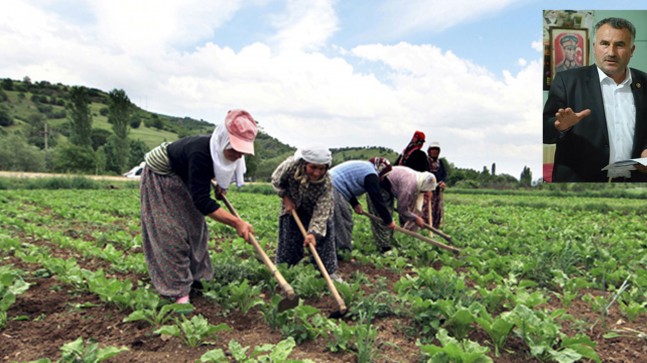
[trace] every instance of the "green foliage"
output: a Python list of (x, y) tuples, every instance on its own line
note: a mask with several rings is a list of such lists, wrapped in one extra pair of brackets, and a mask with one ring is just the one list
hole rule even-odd
[(123, 280), (106, 278), (102, 270), (97, 270), (87, 281), (89, 291), (97, 294), (102, 301), (114, 305), (121, 310), (131, 307), (131, 304), (136, 301), (134, 298), (136, 294), (132, 288), (132, 282), (129, 280)]
[(436, 334), (436, 337), (442, 345), (441, 347), (434, 345), (423, 345), (418, 342), (422, 352), (430, 357), (426, 362), (435, 363), (490, 363), (494, 361), (485, 354), (490, 350), (486, 347), (482, 347), (478, 343), (468, 340), (458, 340), (448, 335), (446, 330), (442, 329)]
[(300, 264), (301, 265), (296, 265), (291, 268), (292, 272), (293, 273), (287, 274), (290, 278), (291, 284), (295, 291), (295, 293), (304, 298), (317, 297), (323, 296), (323, 295), (327, 290), (326, 280), (320, 275), (319, 271), (313, 268), (310, 264), (306, 265)]
[(66, 344), (61, 347), (61, 358), (57, 363), (96, 363), (104, 361), (124, 351), (129, 349), (125, 347), (113, 347), (99, 348), (99, 344), (95, 340), (91, 339), (87, 342), (83, 342), (83, 338), (79, 337), (74, 341)]
[(27, 283), (22, 279), (20, 271), (15, 269), (9, 265), (0, 266), (0, 329), (4, 329), (6, 327), (7, 319), (7, 312), (11, 306), (15, 303), (17, 294), (19, 295), (28, 290), (30, 284)]
[(70, 173), (68, 172), (87, 173), (91, 173), (95, 171), (96, 167), (96, 156), (91, 146), (82, 146), (67, 143), (58, 147), (55, 152), (54, 169), (59, 172)]
[(209, 323), (208, 320), (201, 315), (197, 315), (189, 319), (182, 315), (182, 321), (174, 317), (175, 325), (165, 325), (156, 330), (154, 333), (179, 337), (184, 343), (190, 347), (195, 347), (199, 345), (209, 343), (211, 338), (216, 338), (218, 333), (222, 331), (231, 330), (231, 328), (226, 324), (222, 323), (216, 326)]
[(6, 107), (2, 106), (0, 108), (0, 126), (4, 127), (13, 125), (14, 124), (14, 120), (13, 119), (10, 115)]
[(495, 348), (495, 356), (499, 358), (501, 349), (503, 349), (514, 326), (514, 323), (507, 317), (511, 314), (506, 312), (495, 317), (490, 314), (484, 306), (480, 306), (480, 311), (475, 319), (476, 323), (486, 332)]
[(444, 265), (439, 271), (432, 268), (422, 267), (413, 270), (418, 275), (413, 277), (408, 275), (402, 278), (395, 284), (394, 289), (398, 294), (403, 295), (407, 294), (422, 297), (420, 298), (435, 300), (439, 299), (452, 300), (459, 302), (469, 302), (470, 298), (463, 279), (457, 275), (453, 269)]
[(107, 143), (108, 139), (112, 134), (109, 130), (103, 129), (93, 128), (92, 131), (91, 135), (92, 145), (93, 150), (96, 151), (102, 146), (103, 146)]
[(149, 150), (145, 143), (140, 140), (130, 140), (129, 155), (127, 163), (128, 166), (134, 166), (140, 164), (144, 160), (144, 156)]
[[(230, 353), (235, 362), (242, 363), (269, 363), (274, 362), (297, 363), (312, 363), (310, 359), (302, 360), (295, 360), (287, 359), (296, 345), (294, 339), (290, 337), (281, 341), (276, 344), (265, 344), (256, 347), (249, 353), (249, 346), (244, 347), (235, 340), (230, 340), (228, 347)], [(207, 352), (200, 357), (200, 363), (219, 362), (226, 363), (230, 361), (222, 349), (216, 349)]]
[(226, 315), (230, 310), (235, 309), (246, 315), (254, 306), (264, 305), (264, 302), (260, 296), (261, 292), (261, 287), (257, 285), (250, 285), (247, 279), (237, 281), (233, 281), (226, 285), (222, 285), (217, 283), (208, 283), (208, 288), (203, 291), (203, 296), (216, 300), (221, 306)]
[(0, 170), (11, 171), (18, 171), (41, 172), (45, 170), (45, 153), (35, 146), (27, 144), (26, 139), (14, 134), (4, 136), (0, 135), (0, 156)]
[(69, 92), (69, 99), (70, 101), (67, 106), (70, 113), (72, 127), (71, 128), (70, 143), (81, 148), (92, 146), (91, 134), (92, 136), (92, 123), (93, 121), (90, 109), (90, 97), (87, 88), (82, 86), (72, 86)]
[(118, 139), (124, 140), (127, 138), (128, 134), (129, 119), (134, 107), (124, 90), (120, 89), (113, 89), (109, 94), (109, 123), (112, 124), (113, 130)]
[(513, 311), (507, 316), (514, 325), (514, 333), (521, 338), (528, 347), (532, 356), (543, 360), (550, 358), (563, 363), (570, 362), (575, 362), (583, 358), (591, 359), (600, 362), (599, 356), (593, 349), (595, 345), (587, 336), (579, 335), (573, 338), (569, 338), (560, 332), (561, 326), (555, 321), (565, 312), (560, 309), (550, 313), (538, 311), (534, 311), (523, 305), (517, 305)]
[(322, 334), (328, 320), (320, 314), (320, 310), (312, 306), (304, 305), (302, 300), (299, 301), (299, 305), (294, 308), (282, 312), (278, 312), (278, 305), (283, 297), (276, 295), (271, 298), (270, 304), (266, 305), (262, 308), (262, 314), (265, 320), (272, 329), (279, 329), (283, 338), (292, 337), (299, 344), (307, 340), (314, 339)]
[(147, 307), (135, 310), (122, 320), (124, 322), (145, 321), (155, 328), (158, 328), (162, 325), (171, 320), (173, 314), (184, 313), (188, 313), (192, 311), (192, 306), (189, 304), (163, 304), (156, 294), (152, 299), (147, 300)]

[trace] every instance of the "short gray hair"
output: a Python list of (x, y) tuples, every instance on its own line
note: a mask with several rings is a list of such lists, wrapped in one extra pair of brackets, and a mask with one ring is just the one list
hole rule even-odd
[(597, 33), (598, 29), (603, 25), (608, 24), (612, 27), (619, 30), (626, 29), (630, 31), (633, 43), (635, 41), (636, 33), (636, 29), (632, 23), (626, 19), (613, 17), (609, 17), (601, 20), (596, 24), (594, 28), (594, 32)]

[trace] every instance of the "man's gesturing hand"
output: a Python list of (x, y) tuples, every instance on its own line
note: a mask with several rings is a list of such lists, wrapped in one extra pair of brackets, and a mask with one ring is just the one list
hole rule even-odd
[(556, 114), (555, 126), (558, 131), (562, 132), (566, 131), (581, 121), (584, 117), (591, 115), (591, 109), (586, 109), (578, 113), (574, 112), (571, 108), (565, 108), (567, 109), (560, 108)]

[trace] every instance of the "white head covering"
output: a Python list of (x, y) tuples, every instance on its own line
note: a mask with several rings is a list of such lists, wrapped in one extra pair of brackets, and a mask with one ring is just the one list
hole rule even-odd
[(426, 172), (416, 172), (417, 180), (418, 197), (416, 201), (416, 211), (422, 211), (422, 208), (424, 200), (424, 193), (426, 192), (435, 190), (437, 183), (435, 175), (433, 173), (424, 171)]
[(297, 161), (302, 159), (309, 163), (316, 164), (322, 164), (327, 165), (330, 167), (332, 163), (332, 155), (329, 149), (323, 146), (319, 145), (315, 145), (309, 147), (297, 149), (294, 155), (294, 160)]
[(224, 155), (224, 149), (231, 149), (232, 147), (229, 141), (229, 135), (227, 129), (224, 125), (220, 125), (213, 131), (210, 141), (210, 151), (213, 163), (215, 178), (219, 186), (223, 189), (228, 189), (229, 186), (234, 180), (239, 187), (244, 184), (244, 174), (246, 171), (246, 166), (244, 156), (233, 162), (227, 159)]
[[(304, 160), (305, 162), (313, 164), (326, 165), (330, 168), (332, 161), (332, 156), (329, 149), (320, 145), (316, 145), (297, 149), (293, 157), (294, 163), (298, 163), (300, 160)], [(326, 178), (322, 178), (317, 181), (310, 181), (309, 177), (306, 174), (305, 163), (303, 165), (297, 168), (294, 174), (294, 178), (300, 181), (301, 185), (306, 185), (310, 183), (316, 184), (324, 182)]]

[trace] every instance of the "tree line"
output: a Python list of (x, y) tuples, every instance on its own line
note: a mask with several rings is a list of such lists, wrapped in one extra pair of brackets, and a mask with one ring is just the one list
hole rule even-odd
[[(107, 94), (97, 89), (80, 86), (66, 86), (45, 81), (33, 83), (26, 76), (22, 82), (9, 79), (0, 80), (0, 127), (0, 164), (0, 170), (120, 175), (142, 161), (144, 154), (151, 148), (142, 141), (130, 138), (130, 130), (139, 128), (142, 123), (147, 127), (176, 134), (177, 138), (202, 133), (210, 133), (213, 129), (213, 124), (188, 118), (166, 117), (144, 111), (133, 104), (124, 90), (115, 88)], [(526, 166), (518, 178), (505, 174), (497, 175), (495, 163), (481, 171), (459, 168), (445, 158), (441, 158), (448, 171), (447, 185), (469, 188), (513, 188), (532, 185), (532, 174)], [(247, 158), (247, 176), (250, 180), (266, 181), (279, 163), (294, 152), (294, 148), (264, 133), (261, 129), (255, 142), (255, 148), (260, 151), (256, 156)], [(394, 162), (398, 154), (389, 148), (365, 146), (333, 149), (334, 164), (349, 160), (367, 159), (373, 156), (383, 156)], [(94, 127), (93, 114), (107, 118), (111, 130)], [(14, 119), (22, 121), (20, 126), (16, 125)], [(11, 101), (7, 92), (13, 95)]]

